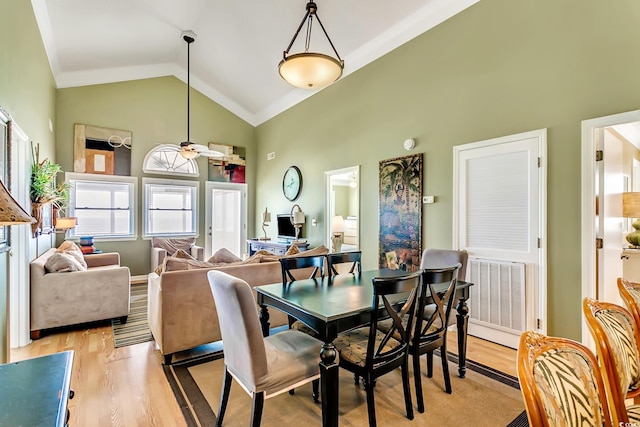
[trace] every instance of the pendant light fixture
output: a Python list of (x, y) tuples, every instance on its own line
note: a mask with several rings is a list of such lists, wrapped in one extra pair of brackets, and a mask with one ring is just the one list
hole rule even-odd
[(193, 31), (183, 31), (181, 35), (182, 39), (187, 43), (187, 140), (180, 143), (180, 153), (183, 158), (191, 160), (199, 156), (199, 152), (195, 149), (195, 145), (190, 140), (190, 45), (195, 41), (196, 35)]
[[(296, 31), (289, 45), (283, 54), (283, 58), (278, 65), (279, 73), (284, 80), (295, 87), (309, 89), (317, 89), (327, 86), (340, 78), (343, 72), (344, 64), (317, 14), (317, 6), (315, 2), (309, 1), (306, 6), (306, 13), (302, 21)], [(309, 51), (312, 26), (314, 17), (316, 18), (322, 30), (333, 50), (337, 58), (328, 55)], [(305, 22), (307, 23), (306, 31), (305, 46), (304, 52), (289, 55), (290, 50)]]

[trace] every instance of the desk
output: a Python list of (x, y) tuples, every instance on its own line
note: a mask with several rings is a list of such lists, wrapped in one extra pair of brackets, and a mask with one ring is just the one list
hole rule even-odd
[[(334, 276), (330, 285), (327, 278), (315, 280), (311, 279), (292, 282), (285, 286), (281, 283), (253, 287), (257, 292), (257, 301), (261, 308), (260, 318), (264, 336), (269, 334), (269, 319), (268, 306), (274, 307), (303, 322), (319, 333), (320, 340), (325, 341), (320, 353), (321, 395), (323, 418), (323, 426), (338, 426), (338, 365), (335, 361), (337, 355), (336, 350), (332, 343), (339, 333), (366, 324), (370, 317), (371, 302), (373, 297), (373, 287), (371, 281), (373, 277), (393, 277), (406, 274), (404, 271), (384, 269), (380, 270), (363, 271), (361, 276), (345, 275)], [(469, 287), (473, 284), (459, 281), (456, 288), (458, 339), (459, 361), (459, 376), (464, 377), (466, 370), (466, 341), (468, 318), (468, 309), (466, 302), (469, 296)]]
[(46, 356), (0, 365), (0, 426), (20, 426), (27, 427), (50, 426), (62, 427), (67, 425), (69, 415), (67, 407), (68, 398), (70, 398), (70, 382), (73, 360), (73, 351), (66, 351)]

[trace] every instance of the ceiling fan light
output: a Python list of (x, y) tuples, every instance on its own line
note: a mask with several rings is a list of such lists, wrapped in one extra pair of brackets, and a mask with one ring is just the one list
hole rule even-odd
[(318, 89), (329, 85), (339, 79), (342, 75), (344, 65), (343, 62), (325, 54), (305, 52), (291, 55), (281, 61), (278, 66), (280, 76), (291, 85), (299, 88), (308, 89)]
[(186, 148), (181, 148), (179, 152), (182, 157), (188, 160), (191, 160), (196, 158), (199, 156), (199, 152)]

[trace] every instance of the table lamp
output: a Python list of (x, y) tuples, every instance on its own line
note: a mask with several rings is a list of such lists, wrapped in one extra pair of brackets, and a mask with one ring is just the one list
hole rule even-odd
[[(11, 195), (2, 182), (0, 180), (0, 226), (8, 226), (22, 224), (31, 224), (37, 221), (27, 213)], [(9, 345), (5, 345), (6, 351), (0, 353), (0, 363), (7, 363), (9, 360)], [(7, 292), (5, 301), (9, 302), (9, 286), (7, 286)], [(9, 322), (9, 311), (7, 308), (6, 313), (6, 322)], [(7, 328), (7, 334), (3, 336), (6, 337), (8, 344), (9, 336), (9, 331)], [(3, 303), (3, 307), (8, 307), (9, 306)]]
[(292, 208), (290, 215), (290, 220), (293, 225), (295, 229), (295, 242), (299, 241), (298, 239), (301, 227), (305, 222), (305, 217), (304, 213), (299, 205), (295, 204)]
[(265, 210), (262, 215), (262, 219), (263, 223), (262, 225), (262, 229), (264, 233), (264, 238), (260, 238), (259, 240), (267, 241), (271, 239), (267, 236), (267, 234), (265, 228), (271, 220), (271, 214), (272, 213), (268, 212), (267, 207), (265, 207)]
[(332, 239), (331, 237), (333, 253), (341, 251), (341, 247), (344, 241), (344, 235), (345, 225), (344, 218), (340, 215), (336, 215), (332, 217), (331, 227)]
[(57, 230), (61, 230), (65, 235), (67, 231), (76, 227), (77, 223), (77, 217), (60, 217), (55, 219), (55, 221), (54, 225), (56, 229)]
[(625, 238), (630, 243), (632, 247), (636, 248), (640, 247), (640, 192), (624, 192), (622, 195), (622, 205), (623, 217), (628, 218), (636, 218), (632, 225), (634, 229), (631, 233), (627, 234)]

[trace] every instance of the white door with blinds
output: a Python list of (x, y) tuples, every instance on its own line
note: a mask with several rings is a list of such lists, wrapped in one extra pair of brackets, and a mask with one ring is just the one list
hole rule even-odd
[(517, 349), (519, 337), (524, 330), (536, 330), (546, 332), (546, 168), (546, 129), (538, 130), (454, 147), (454, 246), (468, 251), (467, 280), (474, 284), (469, 301), (469, 334)]
[(247, 185), (236, 183), (212, 182), (207, 181), (206, 186), (206, 222), (207, 236), (205, 246), (205, 251), (207, 258), (221, 248), (225, 248), (241, 258), (247, 251)]

